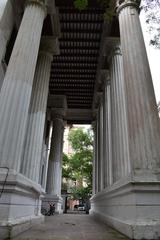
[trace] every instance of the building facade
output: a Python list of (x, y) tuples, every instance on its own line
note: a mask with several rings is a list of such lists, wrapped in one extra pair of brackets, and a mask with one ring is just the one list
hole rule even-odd
[(0, 2), (0, 190), (0, 238), (13, 237), (33, 224), (45, 220), (41, 214), (41, 206), (51, 201), (56, 202), (56, 209), (57, 213), (62, 213), (61, 181), (64, 122), (69, 124), (80, 123), (93, 123), (94, 137), (93, 195), (91, 199), (91, 214), (97, 218), (109, 224), (132, 239), (160, 239), (160, 124), (150, 71), (139, 18), (139, 0), (115, 0), (115, 14), (111, 22), (104, 22), (104, 9), (95, 0), (90, 2), (88, 8), (82, 12), (75, 9), (71, 0), (5, 0)]

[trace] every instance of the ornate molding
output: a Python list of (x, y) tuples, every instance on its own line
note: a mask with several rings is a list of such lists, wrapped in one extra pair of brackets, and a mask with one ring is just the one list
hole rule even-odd
[[(67, 107), (67, 100), (65, 95), (49, 95), (48, 102), (48, 108), (50, 108), (51, 114), (51, 118), (53, 118), (55, 116), (62, 116), (61, 118), (65, 116), (66, 115)], [(61, 117), (56, 117), (59, 118)]]
[(59, 43), (58, 39), (56, 37), (52, 37), (46, 36), (48, 37), (43, 37), (41, 38), (40, 49), (40, 53), (48, 54), (52, 57), (54, 55), (58, 55), (60, 54)]
[(113, 38), (108, 37), (107, 39), (106, 37), (106, 43), (104, 49), (105, 54), (107, 57), (108, 64), (109, 64), (111, 59), (113, 56), (122, 55), (120, 40), (120, 38)]
[(139, 7), (141, 0), (117, 0), (116, 5), (116, 11), (118, 15), (119, 15), (119, 14), (123, 8), (125, 8), (129, 6), (133, 7), (138, 10), (139, 10)]
[(44, 10), (46, 14), (47, 12), (47, 0), (26, 0), (26, 6), (28, 6), (30, 4), (35, 4), (41, 6)]

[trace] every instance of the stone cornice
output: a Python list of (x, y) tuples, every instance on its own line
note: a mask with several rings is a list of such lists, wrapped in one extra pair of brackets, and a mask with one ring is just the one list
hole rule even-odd
[(121, 10), (129, 6), (131, 6), (137, 9), (138, 10), (139, 10), (139, 6), (141, 1), (139, 0), (117, 0), (116, 5), (116, 11), (118, 15), (120, 15), (118, 14), (122, 11)]

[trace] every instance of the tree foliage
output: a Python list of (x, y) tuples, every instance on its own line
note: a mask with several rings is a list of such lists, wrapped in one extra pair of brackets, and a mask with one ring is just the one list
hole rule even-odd
[[(115, 14), (114, 7), (114, 1), (112, 0), (97, 0), (97, 1), (105, 10), (104, 17), (106, 21), (110, 21)], [(88, 0), (74, 0), (74, 2), (73, 2), (76, 9), (81, 10), (79, 11), (87, 9), (89, 2), (88, 4)]]
[(151, 36), (150, 44), (156, 47), (156, 48), (160, 48), (160, 0), (144, 0), (142, 1), (142, 5), (141, 7), (144, 12), (145, 10), (146, 16), (146, 24), (147, 22), (149, 32)]
[[(148, 26), (148, 29), (151, 35), (151, 37), (150, 44), (156, 46), (154, 47), (160, 48), (160, 0), (142, 0), (141, 10), (142, 8), (146, 13), (146, 22)], [(115, 2), (114, 0), (97, 0), (100, 4), (105, 9), (104, 18), (106, 21), (110, 21), (113, 17), (115, 14), (115, 10), (114, 6)], [(73, 1), (75, 8), (81, 11), (87, 9), (89, 0), (73, 0)]]
[[(74, 129), (70, 131), (69, 137), (68, 139), (71, 145), (74, 152), (71, 156), (64, 155), (63, 158), (63, 165), (62, 176), (67, 179), (73, 180), (78, 182), (78, 186), (74, 187), (72, 190), (72, 194), (74, 199), (78, 196), (84, 199), (84, 195), (88, 195), (91, 191), (92, 185), (92, 169), (93, 149), (93, 138), (91, 132), (92, 131), (85, 132), (83, 129), (79, 128), (78, 129)], [(83, 184), (84, 180), (86, 182), (87, 186), (86, 188), (83, 188)]]

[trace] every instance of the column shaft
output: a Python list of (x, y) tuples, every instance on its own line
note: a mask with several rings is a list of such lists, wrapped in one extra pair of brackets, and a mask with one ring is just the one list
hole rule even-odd
[(96, 180), (97, 176), (96, 172), (97, 162), (96, 164), (97, 160), (96, 151), (97, 151), (96, 146), (97, 138), (96, 121), (94, 121), (93, 124), (94, 141), (93, 144), (93, 172), (92, 176), (93, 174), (92, 179), (92, 195), (96, 194), (96, 188), (97, 188), (96, 184)]
[(9, 39), (10, 38), (13, 27), (14, 21), (13, 9), (11, 1), (7, 0), (6, 2), (0, 4), (2, 4), (0, 7), (0, 90), (4, 79), (4, 70), (2, 65), (2, 61), (5, 55), (6, 49), (7, 44)]
[(104, 109), (103, 102), (103, 96), (102, 99), (100, 109), (100, 190), (104, 189), (104, 161), (103, 148), (104, 144), (103, 139), (104, 132), (102, 131), (104, 131), (103, 116), (103, 107)]
[(95, 184), (96, 188), (96, 194), (99, 190), (99, 113), (97, 110), (97, 114), (96, 129), (96, 163), (95, 167), (96, 177), (95, 181), (96, 180)]
[(116, 46), (114, 46), (112, 50), (111, 65), (110, 69), (111, 73), (111, 89), (112, 93), (111, 97), (112, 101), (112, 132), (113, 136), (112, 141), (113, 149), (112, 153), (113, 159), (113, 166), (114, 182), (125, 176), (130, 173), (129, 154), (128, 139), (127, 128), (126, 113), (126, 109), (124, 91), (124, 77), (123, 72), (122, 57), (121, 52), (118, 41)]
[(39, 177), (39, 172), (42, 153), (42, 148), (44, 128), (45, 123), (46, 109), (48, 94), (49, 83), (51, 64), (52, 59), (52, 55), (46, 52), (40, 52), (39, 55), (36, 68), (34, 80), (32, 93), (27, 125), (26, 132), (26, 138), (24, 142), (24, 151), (22, 169), (22, 173), (32, 180), (38, 183)]
[(106, 91), (107, 101), (107, 126), (108, 132), (107, 136), (108, 140), (107, 139), (108, 147), (108, 155), (107, 160), (108, 158), (107, 165), (107, 185), (112, 185), (113, 181), (113, 170), (112, 153), (112, 132), (111, 115), (111, 91), (110, 82), (108, 82), (105, 90)]
[[(160, 172), (159, 168), (160, 164), (160, 124), (157, 111), (157, 107), (153, 87), (146, 51), (143, 37), (138, 14), (138, 1), (129, 0), (131, 1), (120, 2), (117, 10), (119, 15), (120, 32), (124, 65), (124, 75), (125, 79), (124, 86), (126, 105), (128, 127), (129, 143), (129, 151), (131, 164), (134, 174), (143, 176), (148, 178), (149, 174), (153, 175)], [(148, 177), (146, 173), (149, 173)]]
[(49, 160), (48, 170), (47, 183), (47, 193), (53, 195), (61, 195), (61, 188), (62, 162), (62, 152), (63, 136), (64, 128), (63, 124), (63, 120), (58, 117), (55, 117), (53, 121), (53, 128), (52, 135), (51, 148)]
[(103, 137), (104, 145), (104, 155), (103, 153), (104, 159), (104, 186), (106, 187), (111, 185), (112, 183), (112, 166), (111, 149), (111, 115), (110, 98), (110, 84), (107, 80), (106, 85), (104, 91), (104, 109), (103, 113), (104, 123), (104, 139)]
[(25, 132), (30, 100), (32, 87), (34, 75), (38, 53), (39, 46), (42, 27), (45, 14), (44, 8), (37, 3), (32, 3), (27, 5), (24, 14), (17, 38), (15, 43), (3, 84), (1, 91), (0, 98), (0, 120), (1, 124), (0, 133), (0, 163), (1, 167), (8, 167), (19, 171), (22, 154), (24, 137), (25, 137)]

